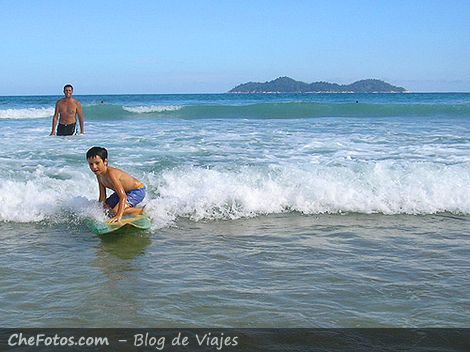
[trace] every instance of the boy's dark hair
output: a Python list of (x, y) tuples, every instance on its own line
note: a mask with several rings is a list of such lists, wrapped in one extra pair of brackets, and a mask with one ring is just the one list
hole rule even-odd
[(66, 84), (63, 89), (64, 90), (69, 87), (73, 90), (73, 86), (70, 84)]
[(86, 156), (87, 159), (97, 156), (99, 156), (104, 162), (108, 157), (108, 153), (106, 149), (102, 147), (92, 147), (87, 151)]

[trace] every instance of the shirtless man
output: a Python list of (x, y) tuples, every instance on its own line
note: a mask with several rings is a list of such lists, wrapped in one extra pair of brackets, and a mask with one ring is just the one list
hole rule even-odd
[(65, 97), (57, 101), (53, 118), (51, 135), (66, 136), (75, 134), (76, 126), (76, 116), (78, 116), (80, 127), (80, 133), (84, 135), (84, 117), (81, 103), (76, 99), (72, 97), (73, 91), (72, 85), (68, 84), (64, 86), (64, 93)]
[[(96, 175), (99, 187), (99, 200), (107, 210), (109, 208), (114, 216), (108, 223), (120, 222), (124, 214), (132, 214), (137, 215), (143, 213), (143, 208), (137, 208), (136, 205), (140, 203), (144, 199), (146, 192), (145, 185), (137, 179), (121, 170), (108, 165), (108, 154), (106, 149), (101, 147), (93, 147), (87, 151), (86, 157), (91, 171)], [(110, 197), (106, 198), (106, 191), (107, 187), (115, 192)]]

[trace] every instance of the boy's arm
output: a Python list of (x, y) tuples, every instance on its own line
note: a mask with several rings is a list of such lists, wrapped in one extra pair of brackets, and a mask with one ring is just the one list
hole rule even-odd
[(109, 221), (110, 223), (119, 222), (121, 221), (127, 202), (127, 195), (123, 187), (121, 182), (118, 177), (118, 175), (114, 172), (110, 170), (109, 173), (110, 179), (113, 185), (115, 191), (119, 198), (119, 202), (117, 206), (117, 210), (115, 212), (116, 215)]
[(106, 198), (106, 188), (98, 179), (99, 189), (99, 202), (105, 204)]

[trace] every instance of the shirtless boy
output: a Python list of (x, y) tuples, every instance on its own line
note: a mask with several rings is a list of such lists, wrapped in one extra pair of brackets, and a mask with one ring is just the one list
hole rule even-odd
[[(97, 177), (99, 188), (99, 200), (106, 209), (110, 209), (114, 216), (109, 222), (112, 223), (121, 221), (124, 214), (132, 214), (137, 215), (143, 213), (143, 208), (134, 208), (144, 199), (146, 192), (145, 185), (137, 179), (133, 177), (121, 170), (108, 165), (108, 154), (106, 149), (101, 147), (93, 147), (87, 151), (86, 156), (90, 169)], [(110, 197), (106, 198), (106, 191), (107, 187), (115, 192)]]
[(75, 134), (76, 124), (76, 116), (78, 116), (80, 127), (80, 133), (84, 134), (84, 119), (83, 110), (80, 102), (76, 99), (72, 97), (73, 91), (72, 85), (68, 84), (64, 86), (64, 92), (65, 98), (60, 99), (56, 103), (52, 124), (52, 130), (50, 135), (66, 136)]

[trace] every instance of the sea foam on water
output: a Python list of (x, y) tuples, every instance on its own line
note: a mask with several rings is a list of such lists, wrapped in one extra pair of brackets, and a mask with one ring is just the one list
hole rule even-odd
[(192, 95), (184, 96), (108, 96), (103, 98), (104, 104), (97, 104), (99, 97), (81, 97), (86, 115), (86, 135), (56, 138), (48, 137), (53, 109), (49, 103), (57, 97), (3, 97), (6, 102), (0, 112), (2, 149), (0, 170), (0, 221), (25, 222), (38, 222), (61, 218), (64, 213), (73, 213), (80, 219), (103, 216), (97, 204), (98, 189), (95, 177), (88, 169), (84, 155), (88, 148), (97, 144), (109, 149), (111, 165), (119, 167), (137, 177), (147, 185), (146, 210), (156, 226), (171, 226), (181, 217), (195, 221), (248, 218), (262, 215), (293, 212), (308, 214), (338, 213), (425, 214), (441, 213), (470, 214), (470, 160), (469, 156), (468, 95), (442, 95), (431, 104), (423, 104), (429, 97), (418, 95), (380, 95), (360, 96), (360, 104), (345, 103), (346, 96), (321, 95), (276, 97), (272, 96)]
[(153, 105), (149, 106), (123, 106), (123, 110), (134, 113), (139, 113), (137, 114), (144, 113), (160, 112), (171, 111), (176, 111), (181, 109), (182, 107), (181, 106), (171, 105), (166, 106), (166, 105)]
[(271, 170), (260, 170), (256, 168), (244, 168), (238, 171), (192, 168), (166, 171), (159, 175), (152, 175), (150, 185), (158, 191), (158, 196), (148, 200), (150, 214), (167, 224), (180, 216), (194, 220), (234, 219), (286, 212), (296, 212), (312, 214), (355, 212), (360, 213), (407, 214), (432, 214), (442, 212), (470, 214), (470, 192), (469, 165), (439, 166), (423, 163), (405, 163), (381, 162), (354, 168), (342, 167), (313, 167), (309, 170), (292, 167), (277, 167)]
[(7, 109), (0, 109), (0, 120), (3, 119), (36, 119), (41, 118), (52, 117), (54, 113), (54, 107), (38, 107), (36, 108), (29, 108)]
[[(245, 167), (234, 170), (219, 168), (183, 167), (166, 170), (159, 173), (147, 173), (143, 177), (149, 192), (144, 202), (147, 212), (156, 223), (166, 226), (172, 224), (179, 216), (196, 221), (222, 219), (226, 220), (289, 212), (299, 212), (305, 214), (340, 213), (346, 212), (396, 214), (432, 214), (442, 212), (461, 214), (470, 214), (470, 165), (441, 165), (429, 163), (383, 161), (373, 163), (353, 164), (349, 166), (327, 166), (311, 165), (301, 168), (295, 166)], [(65, 209), (76, 213), (83, 218), (103, 216), (94, 208), (97, 203), (98, 191), (95, 179), (86, 168), (75, 172), (73, 178), (61, 179), (43, 174), (25, 181), (8, 180), (0, 184), (0, 221), (35, 222), (62, 215)]]

